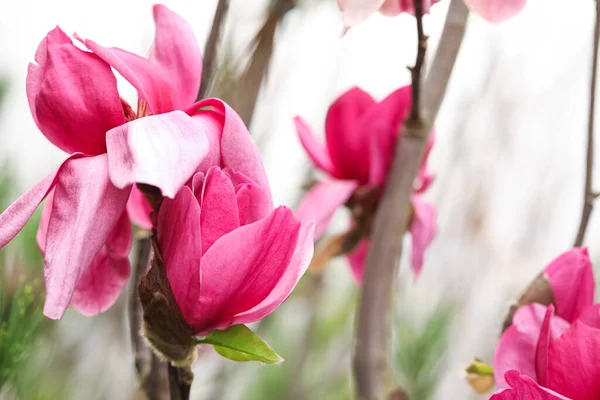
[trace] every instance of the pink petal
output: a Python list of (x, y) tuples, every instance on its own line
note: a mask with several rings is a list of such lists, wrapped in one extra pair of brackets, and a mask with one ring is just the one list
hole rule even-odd
[(341, 178), (358, 180), (362, 184), (367, 182), (369, 178), (369, 144), (373, 133), (364, 130), (362, 125), (358, 123), (376, 103), (370, 95), (359, 88), (355, 87), (341, 95), (329, 108), (326, 119), (326, 141), (330, 156), (334, 166)]
[(301, 224), (295, 218), (290, 210), (283, 206), (276, 209), (266, 217), (254, 223), (243, 226), (218, 239), (202, 257), (202, 284), (194, 322), (191, 326), (197, 334), (204, 335), (215, 329), (225, 329), (231, 325), (235, 316), (253, 308), (265, 301), (285, 274), (296, 251)]
[(90, 155), (96, 155), (106, 152), (105, 134), (108, 130), (125, 122), (125, 118), (117, 88), (116, 79), (108, 65), (94, 54), (78, 49), (60, 28), (56, 27), (43, 39), (38, 48), (35, 59), (38, 64), (29, 64), (26, 84), (29, 104), (35, 123), (49, 141), (67, 153), (81, 152)]
[[(414, 15), (414, 0), (386, 0), (385, 2), (379, 10), (382, 15), (389, 16), (395, 16), (403, 12), (409, 13)], [(424, 13), (428, 13), (431, 5), (436, 3), (440, 0), (422, 0), (423, 10)]]
[(548, 389), (541, 387), (532, 379), (528, 376), (519, 374), (519, 371), (511, 370), (512, 371), (507, 371), (504, 377), (512, 389), (504, 389), (497, 392), (489, 399), (491, 400), (570, 400), (570, 399)]
[(411, 86), (405, 86), (394, 91), (379, 103), (373, 107), (361, 117), (359, 124), (364, 135), (368, 135), (368, 148), (370, 152), (369, 159), (369, 184), (376, 186), (382, 185), (391, 166), (391, 162), (394, 152), (396, 140), (399, 136), (399, 130), (402, 123), (410, 109), (411, 103)]
[(465, 0), (465, 4), (471, 9), (471, 11), (478, 14), (485, 19), (493, 23), (499, 23), (511, 18), (516, 15), (525, 7), (527, 0)]
[(57, 177), (61, 174), (64, 167), (82, 156), (81, 154), (74, 154), (66, 160), (53, 172), (22, 195), (5, 210), (0, 216), (0, 249), (8, 243), (21, 231), (42, 201), (56, 184)]
[(348, 27), (360, 24), (370, 17), (373, 14), (380, 9), (385, 0), (338, 0), (338, 4), (342, 12), (344, 26)]
[(46, 198), (42, 213), (41, 215), (40, 222), (36, 236), (36, 242), (42, 254), (46, 253), (45, 252), (46, 241), (48, 226), (51, 214), (52, 207), (53, 202), (54, 192), (51, 190)]
[(305, 196), (298, 207), (297, 216), (302, 222), (315, 222), (315, 227), (314, 238), (318, 239), (325, 231), (336, 210), (344, 205), (352, 195), (359, 185), (356, 181), (331, 180), (329, 181), (317, 183)]
[(548, 387), (564, 395), (577, 400), (597, 400), (600, 396), (600, 370), (598, 366), (598, 356), (600, 352), (600, 330), (588, 326), (576, 320), (571, 328), (555, 341), (551, 342), (548, 352)]
[(194, 102), (199, 90), (202, 71), (202, 59), (198, 43), (192, 29), (186, 20), (163, 5), (157, 4), (153, 6), (153, 11), (156, 28), (155, 42), (148, 59), (161, 67), (169, 77), (174, 90), (174, 107), (181, 110)]
[(557, 310), (557, 314), (567, 321), (572, 322), (577, 318), (582, 311), (593, 304), (595, 283), (592, 264), (588, 253), (587, 248), (575, 248), (562, 254), (549, 264), (544, 271), (550, 282), (554, 293), (554, 301)]
[(128, 255), (132, 242), (132, 235), (131, 226), (127, 214), (123, 213), (104, 245), (83, 274), (77, 285), (70, 304), (78, 311), (87, 316), (92, 316), (105, 311), (116, 301), (128, 281), (130, 270)]
[(101, 46), (93, 41), (89, 40), (82, 40), (86, 47), (92, 51), (99, 57), (112, 67), (137, 89), (139, 97), (147, 101), (150, 110), (152, 114), (158, 114), (170, 112), (176, 110), (179, 106), (180, 96), (168, 71), (164, 69), (147, 59), (118, 48), (109, 48)]
[(202, 248), (204, 254), (213, 244), (216, 240), (240, 226), (239, 215), (235, 190), (232, 182), (229, 176), (217, 167), (213, 167), (209, 171), (204, 181), (204, 185), (202, 197), (201, 216)]
[(150, 216), (152, 209), (145, 196), (135, 185), (133, 185), (126, 209), (130, 219), (133, 223), (144, 229), (152, 229), (152, 222)]
[(412, 204), (414, 212), (410, 227), (412, 242), (412, 269), (417, 277), (420, 273), (423, 265), (425, 252), (434, 239), (437, 233), (437, 214), (434, 206), (418, 196), (412, 196)]
[(250, 178), (239, 172), (226, 167), (223, 171), (229, 176), (234, 185), (238, 207), (239, 215), (240, 225), (245, 225), (256, 221), (265, 217), (272, 209), (272, 200), (269, 192), (265, 192), (263, 188), (254, 183)]
[(578, 321), (596, 329), (600, 329), (600, 304), (596, 304), (590, 307), (589, 307), (581, 313), (577, 320)]
[(541, 327), (537, 345), (536, 344), (535, 366), (537, 381), (541, 386), (548, 386), (548, 350), (551, 339), (551, 321), (554, 314), (554, 305), (549, 305), (546, 310), (543, 322)]
[(256, 306), (235, 316), (230, 324), (244, 324), (254, 322), (263, 318), (268, 315), (281, 305), (289, 296), (309, 266), (314, 252), (313, 236), (314, 224), (302, 224), (294, 253), (285, 271), (280, 280), (268, 296), (260, 303)]
[(369, 242), (367, 239), (363, 239), (356, 249), (347, 255), (351, 270), (356, 280), (359, 284), (362, 283), (362, 278), (364, 274), (364, 269), (367, 255), (368, 255), (369, 246)]
[(164, 196), (173, 198), (177, 192), (192, 176), (208, 151), (209, 145), (205, 132), (215, 127), (192, 118), (180, 111), (174, 111), (169, 113), (137, 119), (119, 127), (113, 129), (107, 133), (107, 139), (109, 171), (113, 184), (119, 188), (123, 188), (134, 183), (143, 183), (158, 187)]
[[(497, 386), (501, 388), (508, 386), (504, 378), (507, 371), (514, 369), (519, 370), (521, 374), (527, 375), (534, 379), (537, 379), (535, 364), (536, 351), (542, 325), (547, 307), (534, 303), (519, 308), (513, 318), (513, 325), (506, 330), (502, 335), (495, 351), (493, 359), (494, 375)], [(570, 326), (567, 322), (558, 317), (551, 318), (551, 329), (549, 330), (554, 340), (556, 338)]]
[(46, 298), (43, 314), (53, 319), (59, 319), (69, 304), (79, 280), (102, 248), (123, 213), (129, 194), (129, 189), (121, 190), (112, 185), (108, 176), (107, 156), (105, 154), (93, 157), (73, 158), (64, 163), (57, 178), (46, 240), (45, 260)]
[(295, 117), (294, 121), (298, 135), (302, 145), (316, 167), (322, 170), (331, 176), (336, 177), (336, 173), (329, 154), (327, 150), (323, 144), (319, 142), (317, 138), (315, 137), (307, 123), (299, 117)]
[(158, 241), (165, 265), (169, 281), (176, 300), (186, 320), (190, 323), (193, 319), (195, 309), (198, 301), (201, 279), (200, 271), (202, 252), (202, 243), (200, 225), (200, 207), (191, 189), (185, 186), (177, 194), (174, 199), (165, 199), (160, 209), (158, 217)]

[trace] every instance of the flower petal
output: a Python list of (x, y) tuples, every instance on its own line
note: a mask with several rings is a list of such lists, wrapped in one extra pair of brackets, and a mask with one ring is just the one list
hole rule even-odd
[(130, 266), (128, 258), (128, 254), (132, 244), (132, 232), (127, 213), (123, 213), (113, 230), (108, 237), (105, 244), (82, 275), (77, 285), (70, 304), (83, 315), (92, 316), (105, 311), (116, 301), (127, 283), (130, 272)]
[(57, 26), (40, 43), (35, 58), (38, 65), (29, 64), (26, 85), (29, 104), (35, 123), (49, 141), (67, 153), (81, 152), (90, 155), (96, 155), (106, 152), (105, 132), (126, 122), (117, 87), (116, 80), (109, 65), (92, 53), (83, 51), (73, 45), (72, 40)]
[(356, 181), (332, 180), (318, 183), (306, 194), (298, 207), (297, 216), (302, 222), (315, 222), (315, 227), (314, 238), (318, 239), (325, 231), (336, 210), (344, 205), (352, 195), (359, 185)]
[(135, 224), (144, 229), (152, 229), (152, 222), (150, 216), (152, 209), (145, 196), (134, 184), (126, 207), (130, 220)]
[(173, 198), (177, 192), (192, 176), (208, 151), (209, 144), (205, 131), (215, 127), (191, 118), (181, 111), (175, 111), (170, 113), (147, 117), (135, 120), (113, 129), (107, 133), (107, 142), (109, 170), (112, 183), (119, 188), (123, 188), (134, 183), (143, 183), (158, 187), (164, 196)]
[(158, 114), (170, 112), (176, 110), (178, 105), (178, 92), (172, 83), (172, 78), (167, 71), (145, 58), (118, 48), (110, 48), (104, 47), (91, 40), (82, 40), (86, 47), (112, 67), (137, 89), (139, 97), (147, 102), (150, 110), (152, 114)]
[(149, 57), (151, 61), (160, 66), (162, 70), (166, 72), (170, 78), (175, 92), (174, 105), (175, 109), (183, 109), (195, 101), (199, 90), (202, 71), (202, 59), (199, 46), (191, 26), (182, 17), (163, 5), (157, 4), (152, 7), (156, 28), (154, 44)]
[[(408, 13), (414, 15), (414, 0), (386, 0), (379, 10), (382, 15), (389, 16), (394, 16), (398, 15), (403, 12)], [(423, 13), (428, 13), (430, 9), (431, 5), (436, 3), (440, 0), (422, 0)]]
[(307, 123), (299, 117), (295, 117), (294, 121), (297, 133), (301, 143), (310, 158), (317, 168), (322, 170), (333, 177), (337, 177), (334, 167), (329, 154), (327, 150), (323, 144), (319, 142), (317, 138), (315, 137)]
[(342, 12), (344, 26), (349, 27), (362, 23), (378, 10), (386, 0), (338, 0), (338, 4)]
[(437, 215), (435, 207), (431, 204), (423, 199), (419, 196), (412, 196), (412, 203), (414, 214), (411, 222), (410, 229), (412, 240), (412, 268), (417, 277), (420, 273), (423, 265), (425, 252), (437, 234)]
[(199, 295), (201, 278), (200, 271), (202, 252), (202, 242), (200, 226), (200, 207), (197, 200), (189, 187), (185, 186), (177, 193), (175, 199), (165, 199), (160, 208), (158, 218), (158, 242), (161, 252), (172, 291), (185, 319), (190, 323), (193, 318)]
[(581, 315), (576, 320), (587, 325), (594, 328), (600, 329), (600, 304), (596, 304), (583, 311)]
[(235, 188), (240, 225), (245, 225), (261, 219), (265, 216), (264, 212), (272, 205), (271, 198), (269, 193), (264, 193), (263, 189), (256, 184), (249, 178), (239, 172), (227, 168), (223, 170), (230, 178)]
[(465, 4), (475, 13), (492, 23), (499, 23), (511, 18), (519, 13), (525, 6), (528, 0), (465, 0)]
[(202, 236), (202, 252), (205, 253), (213, 244), (216, 240), (240, 226), (238, 206), (235, 192), (233, 184), (229, 176), (218, 167), (214, 167), (209, 170), (204, 182), (201, 206), (201, 217), (200, 221)]
[(363, 239), (357, 247), (357, 248), (347, 255), (351, 270), (354, 276), (358, 283), (362, 283), (362, 279), (364, 272), (365, 264), (369, 249), (369, 243), (368, 239)]
[(489, 399), (491, 400), (570, 400), (570, 399), (548, 389), (539, 386), (533, 379), (526, 375), (522, 375), (516, 370), (511, 370), (506, 372), (504, 377), (510, 386), (510, 389), (504, 389), (497, 392)]
[(107, 158), (105, 154), (93, 157), (73, 158), (64, 163), (57, 178), (46, 240), (45, 259), (46, 299), (43, 313), (48, 317), (59, 320), (69, 304), (79, 280), (102, 248), (123, 212), (129, 195), (129, 188), (122, 190), (113, 186), (109, 180)]
[(367, 183), (369, 176), (369, 143), (372, 132), (364, 131), (363, 127), (358, 123), (376, 103), (370, 95), (358, 87), (354, 87), (343, 94), (330, 106), (326, 118), (326, 142), (333, 165), (340, 176), (346, 179), (355, 179), (362, 183)]
[(554, 302), (556, 306), (557, 314), (567, 321), (572, 322), (580, 315), (582, 311), (593, 304), (595, 283), (592, 264), (588, 253), (587, 248), (575, 248), (562, 254), (554, 260), (546, 267), (544, 272), (551, 284), (554, 294)]
[(555, 341), (551, 342), (548, 352), (548, 387), (568, 397), (579, 400), (594, 400), (600, 398), (600, 369), (598, 369), (598, 354), (600, 354), (600, 330), (588, 326), (576, 320), (571, 328)]
[(254, 322), (263, 318), (268, 315), (281, 305), (289, 296), (309, 266), (314, 252), (314, 243), (313, 238), (314, 224), (302, 224), (297, 241), (296, 248), (287, 268), (279, 281), (269, 295), (260, 303), (256, 306), (235, 316), (230, 324), (244, 324)]
[(276, 209), (266, 217), (254, 223), (243, 226), (218, 239), (202, 258), (202, 283), (195, 321), (191, 326), (198, 335), (204, 335), (215, 329), (225, 329), (231, 325), (234, 317), (257, 306), (267, 298), (291, 266), (290, 262), (296, 250), (301, 225), (288, 208), (282, 206)]

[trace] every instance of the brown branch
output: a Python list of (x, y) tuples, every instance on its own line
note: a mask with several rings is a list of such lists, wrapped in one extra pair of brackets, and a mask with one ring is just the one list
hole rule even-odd
[(443, 100), (449, 80), (464, 34), (468, 11), (462, 0), (452, 0), (449, 9), (439, 46), (426, 81), (423, 87), (422, 122), (421, 127), (404, 124), (401, 135), (402, 139), (397, 142), (394, 158), (384, 193), (376, 216), (370, 249), (367, 258), (361, 298), (358, 309), (353, 367), (359, 400), (381, 399), (385, 396), (388, 383), (391, 377), (388, 361), (389, 335), (393, 287), (396, 280), (396, 267), (399, 261), (402, 249), (402, 237), (411, 215), (410, 198), (413, 186), (433, 123)]
[(203, 68), (201, 80), (201, 84), (197, 98), (198, 101), (204, 98), (212, 78), (213, 78), (213, 71), (216, 65), (217, 51), (217, 47), (221, 34), (223, 23), (229, 7), (229, 0), (219, 0), (216, 9), (210, 33), (205, 46), (203, 62)]
[(168, 363), (168, 370), (170, 394), (170, 400), (189, 400), (190, 396), (191, 388), (191, 384), (193, 380), (193, 375), (189, 368), (179, 368), (172, 365)]
[(596, 197), (592, 189), (594, 158), (594, 122), (597, 74), (598, 59), (600, 36), (600, 0), (596, 0), (596, 19), (593, 44), (593, 54), (591, 78), (590, 93), (590, 100), (588, 120), (586, 170), (584, 197), (584, 201), (581, 219), (574, 246), (578, 247), (582, 245), (592, 211), (595, 198)]
[[(582, 245), (593, 207), (594, 199), (599, 196), (592, 191), (594, 156), (594, 139), (595, 105), (597, 74), (597, 69), (599, 53), (600, 37), (600, 0), (596, 0), (596, 19), (593, 44), (593, 55), (591, 76), (589, 112), (588, 116), (586, 169), (585, 184), (584, 201), (580, 223), (577, 235), (574, 243), (574, 247), (578, 247)], [(554, 295), (550, 283), (542, 271), (534, 279), (525, 289), (517, 302), (512, 304), (507, 315), (503, 321), (502, 332), (512, 325), (514, 314), (519, 307), (536, 302), (543, 305), (548, 305), (554, 303)]]
[(412, 106), (408, 120), (412, 123), (421, 123), (421, 99), (420, 95), (421, 91), (421, 76), (426, 54), (428, 37), (424, 34), (423, 27), (423, 5), (422, 0), (415, 0), (414, 3), (415, 16), (417, 24), (418, 44), (416, 61), (414, 66), (409, 68), (412, 80)]

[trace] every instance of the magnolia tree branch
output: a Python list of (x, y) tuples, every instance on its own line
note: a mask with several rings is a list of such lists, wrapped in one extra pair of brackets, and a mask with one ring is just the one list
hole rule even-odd
[(217, 51), (217, 47), (226, 15), (229, 7), (229, 0), (219, 0), (216, 9), (210, 33), (205, 46), (203, 62), (203, 68), (201, 82), (201, 86), (196, 100), (200, 100), (205, 97), (208, 88), (211, 80), (214, 75), (213, 71), (216, 65)]
[(390, 320), (392, 312), (392, 294), (396, 279), (396, 271), (402, 251), (402, 237), (410, 221), (411, 210), (410, 198), (415, 180), (432, 126), (444, 97), (450, 76), (461, 45), (468, 16), (468, 10), (462, 0), (452, 0), (449, 9), (439, 46), (423, 89), (421, 120), (419, 124), (405, 123), (402, 128), (401, 137), (396, 146), (395, 155), (381, 202), (376, 216), (369, 254), (367, 258), (361, 298), (358, 310), (353, 367), (358, 397), (361, 400), (383, 399), (386, 394), (391, 377), (388, 363)]
[[(595, 200), (598, 194), (594, 193), (592, 187), (593, 178), (594, 150), (595, 110), (597, 78), (597, 68), (599, 55), (600, 35), (600, 0), (596, 0), (596, 18), (593, 43), (593, 53), (591, 71), (590, 98), (588, 118), (587, 137), (585, 185), (584, 192), (584, 202), (579, 227), (573, 247), (578, 247), (582, 245), (585, 235)], [(503, 321), (502, 332), (512, 325), (514, 314), (519, 307), (535, 302), (544, 305), (548, 305), (554, 303), (553, 291), (550, 283), (542, 271), (534, 279), (526, 288), (516, 303), (512, 304), (507, 315)]]

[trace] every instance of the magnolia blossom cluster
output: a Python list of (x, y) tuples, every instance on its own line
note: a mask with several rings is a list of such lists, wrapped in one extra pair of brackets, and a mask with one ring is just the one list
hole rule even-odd
[[(300, 222), (287, 207), (274, 208), (266, 175), (259, 152), (239, 117), (228, 105), (217, 99), (195, 100), (200, 84), (202, 61), (197, 42), (187, 22), (164, 6), (156, 5), (153, 10), (156, 29), (154, 44), (147, 59), (118, 48), (104, 47), (91, 40), (75, 36), (79, 47), (58, 27), (49, 32), (39, 45), (27, 76), (27, 93), (33, 118), (46, 139), (70, 155), (58, 168), (15, 201), (0, 217), (0, 247), (6, 245), (23, 227), (41, 202), (46, 199), (37, 240), (44, 255), (46, 288), (45, 315), (54, 319), (61, 318), (69, 304), (85, 315), (93, 315), (105, 310), (113, 304), (127, 282), (130, 268), (128, 254), (132, 244), (131, 221), (156, 231), (155, 245), (168, 279), (168, 295), (174, 298), (192, 334), (205, 335), (216, 329), (224, 329), (233, 324), (253, 322), (269, 314), (288, 297), (310, 262), (313, 246), (313, 224)], [(120, 97), (113, 69), (124, 77), (138, 92), (137, 108), (133, 107)], [(158, 189), (165, 200), (154, 211), (136, 185)]]
[(490, 398), (494, 400), (592, 400), (600, 398), (600, 369), (598, 369), (598, 356), (600, 352), (600, 304), (594, 304), (594, 294), (595, 284), (592, 265), (586, 248), (575, 248), (556, 258), (544, 271), (545, 277), (551, 286), (553, 294), (553, 304), (546, 306), (534, 303), (519, 308), (514, 315), (513, 324), (504, 332), (496, 349), (493, 361), (495, 379), (500, 390)]
[[(380, 102), (376, 102), (369, 94), (358, 88), (354, 88), (341, 95), (332, 105), (327, 114), (325, 126), (326, 147), (314, 136), (306, 122), (299, 117), (295, 119), (299, 139), (315, 166), (326, 174), (327, 178), (317, 183), (305, 197), (299, 207), (298, 217), (303, 220), (315, 222), (315, 238), (321, 236), (325, 231), (336, 210), (344, 205), (351, 210), (352, 218), (351, 237), (356, 238), (346, 251), (351, 268), (357, 280), (361, 281), (369, 245), (369, 238), (376, 211), (393, 157), (396, 141), (400, 139), (400, 128), (411, 107), (411, 86), (405, 86), (393, 92)], [(431, 134), (417, 179), (412, 197), (413, 217), (409, 227), (412, 239), (412, 266), (416, 275), (420, 272), (424, 261), (424, 253), (437, 232), (435, 208), (421, 197), (435, 177), (427, 169), (427, 159), (434, 143), (434, 136)]]

